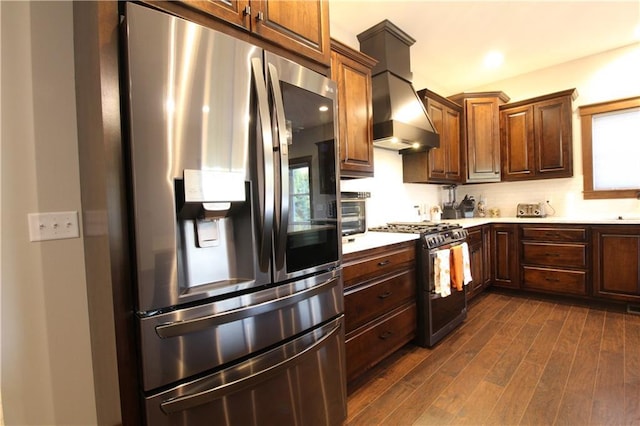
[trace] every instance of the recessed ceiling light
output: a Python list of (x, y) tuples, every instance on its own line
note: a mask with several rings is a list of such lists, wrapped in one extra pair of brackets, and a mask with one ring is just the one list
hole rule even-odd
[(493, 69), (498, 68), (502, 64), (504, 60), (504, 56), (501, 52), (497, 51), (491, 51), (485, 55), (484, 61), (484, 65), (486, 68)]
[(320, 112), (324, 112), (328, 111), (329, 108), (328, 107), (323, 105), (324, 106), (320, 106), (319, 109)]

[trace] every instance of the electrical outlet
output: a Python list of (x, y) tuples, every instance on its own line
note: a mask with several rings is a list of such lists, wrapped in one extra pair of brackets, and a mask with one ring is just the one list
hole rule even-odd
[(34, 242), (38, 241), (64, 239), (79, 237), (79, 232), (78, 215), (77, 211), (68, 211), (66, 212), (28, 213), (28, 217), (30, 241)]

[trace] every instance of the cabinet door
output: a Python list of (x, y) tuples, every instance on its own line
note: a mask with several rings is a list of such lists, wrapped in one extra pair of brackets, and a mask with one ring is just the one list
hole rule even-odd
[(593, 228), (594, 264), (594, 295), (611, 299), (636, 302), (640, 301), (640, 227), (624, 227), (618, 225), (610, 227)]
[(500, 181), (500, 149), (499, 110), (498, 99), (493, 97), (465, 99), (467, 150), (467, 182), (495, 182)]
[(462, 182), (463, 175), (462, 168), (461, 153), (460, 149), (461, 145), (461, 116), (460, 112), (446, 107), (444, 118), (443, 132), (446, 137), (446, 164), (445, 168), (447, 181), (452, 182)]
[(507, 181), (511, 181), (525, 179), (531, 179), (535, 172), (534, 133), (534, 120), (533, 107), (528, 105), (502, 110), (500, 113), (501, 143), (502, 165), (502, 180)]
[(498, 224), (492, 225), (493, 270), (493, 284), (501, 287), (520, 288), (519, 269), (519, 262), (518, 245), (516, 227), (518, 225)]
[(343, 176), (352, 177), (372, 177), (374, 169), (373, 158), (372, 105), (371, 68), (332, 50), (331, 54), (332, 62), (331, 74), (338, 86), (339, 137), (341, 170)]
[(535, 141), (536, 151), (537, 174), (541, 178), (571, 177), (573, 173), (572, 166), (572, 153), (571, 106), (570, 97), (563, 97), (534, 104)]
[(234, 25), (250, 30), (251, 18), (244, 12), (248, 11), (249, 0), (183, 0), (183, 2), (189, 6), (221, 19)]
[(305, 56), (322, 64), (330, 65), (329, 9), (329, 0), (308, 0), (304, 1), (272, 0), (258, 1), (254, 0), (250, 3), (252, 16), (252, 31), (264, 38), (272, 41), (285, 48)]
[(440, 147), (429, 150), (428, 159), (428, 180), (439, 182), (447, 179), (447, 150), (449, 144), (446, 133), (448, 128), (445, 124), (446, 120), (447, 108), (443, 105), (436, 101), (429, 99), (427, 104), (428, 113), (433, 122), (435, 128), (440, 135)]

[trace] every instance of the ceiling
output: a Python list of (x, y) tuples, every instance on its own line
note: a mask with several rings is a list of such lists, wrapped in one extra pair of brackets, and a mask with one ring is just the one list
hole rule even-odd
[[(509, 1), (359, 0), (330, 0), (331, 36), (355, 48), (360, 48), (356, 35), (385, 19), (389, 20), (417, 41), (411, 48), (411, 65), (414, 85), (417, 91), (427, 86), (445, 96), (474, 89), (493, 82), (616, 48), (640, 42), (640, 0), (614, 1), (531, 1), (513, 0)], [(489, 70), (483, 66), (484, 57), (489, 50), (501, 50), (505, 56), (501, 68)]]

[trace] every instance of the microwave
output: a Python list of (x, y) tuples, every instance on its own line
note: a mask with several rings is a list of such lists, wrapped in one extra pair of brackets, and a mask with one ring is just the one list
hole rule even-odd
[(342, 235), (344, 237), (351, 237), (364, 234), (367, 230), (366, 209), (367, 200), (370, 196), (370, 192), (341, 192), (340, 204)]

